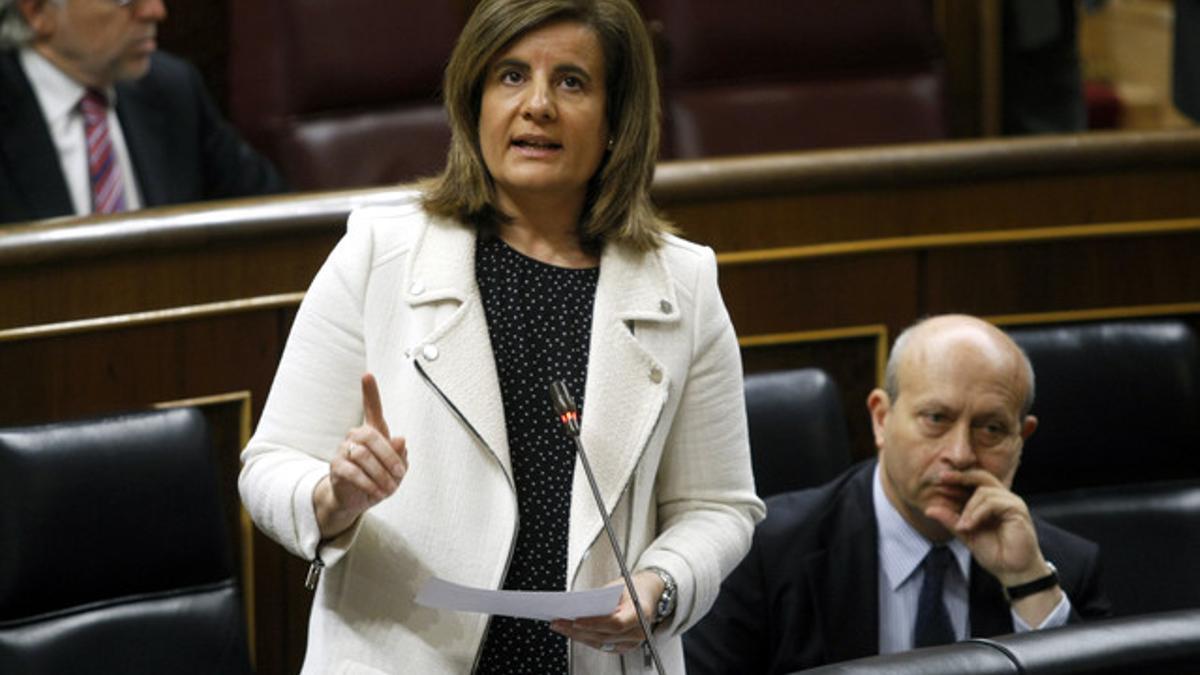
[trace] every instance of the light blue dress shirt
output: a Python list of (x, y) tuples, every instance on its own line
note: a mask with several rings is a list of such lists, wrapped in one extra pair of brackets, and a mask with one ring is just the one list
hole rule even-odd
[[(878, 533), (879, 648), (881, 654), (911, 650), (919, 595), (923, 580), (922, 561), (933, 544), (909, 524), (886, 497), (882, 487), (879, 464), (875, 466), (873, 481), (873, 500)], [(964, 639), (970, 635), (969, 617), (970, 551), (959, 539), (953, 539), (947, 544), (954, 556), (955, 564), (947, 571), (944, 583), (944, 600), (957, 639)], [(1066, 625), (1072, 606), (1065, 593), (1059, 603), (1037, 629)], [(1016, 633), (1034, 630), (1012, 610), (1013, 623)]]

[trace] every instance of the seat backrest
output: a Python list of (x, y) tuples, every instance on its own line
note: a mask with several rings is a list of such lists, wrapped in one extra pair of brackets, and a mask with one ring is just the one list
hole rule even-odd
[(990, 639), (972, 641), (992, 644), (1007, 652), (1025, 675), (1125, 675), (1133, 672), (1139, 675), (1174, 675), (1197, 672), (1197, 666), (1200, 662), (1200, 608), (1181, 611), (1158, 613), (1068, 625), (1060, 628), (1025, 632)]
[(1096, 542), (1101, 548), (1101, 580), (1113, 606), (1114, 615), (1123, 616), (1188, 608), (1200, 608), (1200, 585), (1195, 582), (1196, 571), (1200, 569), (1200, 480), (1137, 484), (1100, 488), (1085, 488), (1059, 493), (1038, 494), (1030, 498), (1030, 507), (1035, 514), (1061, 527)]
[(736, 4), (687, 0), (643, 0), (642, 6), (660, 45), (666, 125), (663, 152), (664, 158), (688, 158), (938, 139), (947, 137), (944, 64), (929, 0), (891, 0), (887, 2), (808, 0), (744, 0)]
[(1200, 352), (1195, 334), (1185, 322), (1169, 319), (1112, 321), (1017, 328), (1007, 331), (1028, 354), (1036, 373), (1036, 396), (1033, 411), (1039, 418), (1039, 427), (1027, 443), (1013, 489), (1024, 495), (1083, 487), (1200, 478)]
[(1195, 672), (1200, 659), (1200, 610), (1195, 609), (1073, 624), (1058, 628), (1024, 632), (987, 639), (973, 638), (953, 644), (846, 661), (803, 671), (806, 675), (939, 675), (1020, 673), (1024, 675), (1175, 675)]
[(1015, 675), (1024, 673), (1008, 657), (991, 645), (978, 643), (974, 641), (965, 641), (953, 644), (844, 661), (802, 671), (806, 675), (962, 675), (968, 673), (975, 675)]
[(271, 156), (296, 189), (325, 189), (394, 183), (437, 172), (443, 165), (449, 142), (449, 129), (439, 98), (443, 70), (465, 18), (466, 3), (455, 0), (432, 2), (424, 0), (259, 0), (230, 4), (230, 98), (232, 118), (249, 139)]
[(842, 408), (839, 387), (822, 369), (807, 368), (747, 375), (744, 382), (752, 459), (757, 491), (763, 497), (825, 483), (850, 466), (849, 434)]
[(175, 409), (48, 425), (0, 430), (0, 619), (0, 673), (250, 673), (243, 611), (233, 570), (230, 542), (219, 499), (216, 472), (204, 418), (194, 409)]

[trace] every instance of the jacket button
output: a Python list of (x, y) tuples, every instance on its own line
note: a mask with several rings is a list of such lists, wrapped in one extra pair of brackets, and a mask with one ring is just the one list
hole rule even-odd
[(427, 344), (422, 349), (422, 354), (427, 361), (432, 361), (438, 359), (439, 351), (435, 344)]
[(661, 382), (663, 378), (663, 374), (661, 369), (657, 367), (653, 367), (650, 372), (650, 379), (653, 383), (657, 384)]
[(664, 299), (660, 301), (660, 308), (663, 314), (670, 314), (673, 308), (671, 303), (667, 300)]
[(410, 294), (416, 296), (420, 295), (425, 291), (424, 287), (422, 283), (418, 281), (414, 281), (410, 287)]

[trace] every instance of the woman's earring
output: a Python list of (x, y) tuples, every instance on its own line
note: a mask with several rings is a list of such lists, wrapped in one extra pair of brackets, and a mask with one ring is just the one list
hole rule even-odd
[(615, 143), (615, 139), (611, 136), (608, 140), (607, 146), (607, 150), (611, 151), (614, 147)]

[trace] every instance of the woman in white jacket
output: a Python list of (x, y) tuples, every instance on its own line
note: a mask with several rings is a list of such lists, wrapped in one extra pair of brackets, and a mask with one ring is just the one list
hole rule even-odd
[(658, 95), (651, 47), (641, 19), (629, 0), (483, 0), (469, 20), (447, 67), (444, 91), (453, 134), (446, 169), (400, 205), (355, 211), (343, 238), (316, 277), (299, 311), (256, 433), (244, 452), (239, 486), (244, 503), (260, 529), (320, 571), (303, 671), (315, 673), (625, 673), (650, 671), (637, 616), (626, 593), (611, 616), (548, 622), (429, 609), (414, 603), (417, 588), (432, 575), (475, 587), (523, 590), (587, 589), (621, 581), (619, 568), (573, 445), (559, 428), (546, 394), (550, 381), (563, 379), (580, 405), (583, 441), (667, 672), (684, 671), (679, 634), (708, 611), (723, 578), (747, 552), (754, 525), (764, 514), (750, 471), (738, 346), (717, 286), (714, 253), (675, 237), (655, 214), (648, 197), (658, 143)]

